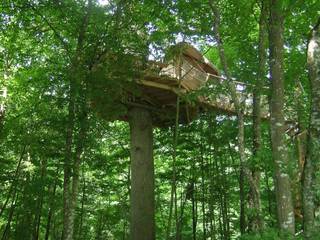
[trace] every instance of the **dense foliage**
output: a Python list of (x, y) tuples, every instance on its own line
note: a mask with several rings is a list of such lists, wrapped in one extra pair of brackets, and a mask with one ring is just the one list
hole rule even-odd
[[(309, 126), (311, 94), (312, 88), (309, 83), (306, 53), (311, 29), (317, 23), (320, 13), (320, 2), (316, 0), (301, 1), (287, 0), (247, 0), (243, 1), (233, 0), (164, 0), (160, 1), (140, 0), (125, 1), (121, 0), (98, 1), (72, 0), (2, 0), (0, 4), (0, 105), (0, 239), (68, 239), (65, 223), (74, 217), (73, 239), (129, 239), (130, 185), (130, 131), (126, 121), (115, 121), (127, 108), (119, 103), (123, 89), (136, 92), (135, 80), (148, 59), (161, 60), (169, 46), (181, 41), (189, 42), (197, 47), (221, 70), (221, 74), (225, 76), (225, 69), (219, 51), (214, 27), (217, 19), (212, 4), (218, 8), (220, 15), (220, 35), (223, 43), (226, 60), (232, 80), (245, 83), (247, 93), (253, 93), (259, 77), (259, 31), (262, 5), (279, 1), (285, 14), (284, 29), (284, 106), (285, 118), (291, 121), (286, 133), (285, 143), (288, 148), (288, 170), (291, 181), (290, 186), (295, 216), (295, 231), (297, 237), (303, 237), (303, 167), (306, 154), (306, 133)], [(244, 144), (245, 162), (239, 157), (238, 118), (213, 111), (200, 114), (198, 119), (187, 125), (171, 126), (167, 128), (154, 128), (156, 239), (289, 239), (290, 235), (279, 235), (276, 190), (274, 182), (275, 169), (272, 152), (269, 120), (261, 122), (261, 146), (255, 154), (253, 124), (251, 115), (244, 118)], [(250, 207), (251, 182), (241, 174), (243, 169), (258, 170), (261, 210)], [(261, 94), (270, 96), (270, 70), (265, 62), (266, 71), (262, 77)], [(250, 219), (256, 215), (257, 210), (262, 217), (263, 226), (257, 231), (250, 227)], [(216, 95), (226, 90), (209, 86), (201, 90), (201, 94)], [(318, 181), (314, 188), (316, 209), (319, 208), (320, 189)], [(176, 187), (175, 199), (171, 197), (172, 184)], [(170, 206), (174, 200), (174, 211), (170, 217)], [(319, 167), (320, 159), (316, 159), (315, 174)], [(314, 233), (310, 239), (320, 239)], [(167, 224), (172, 217), (171, 229)], [(315, 225), (319, 225), (320, 221), (316, 218)], [(137, 58), (141, 64), (136, 66)]]

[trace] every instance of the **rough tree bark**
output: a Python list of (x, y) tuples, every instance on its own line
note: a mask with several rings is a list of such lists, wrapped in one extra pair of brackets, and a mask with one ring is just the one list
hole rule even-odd
[(290, 179), (287, 168), (288, 164), (288, 153), (285, 140), (284, 100), (284, 71), (283, 67), (284, 29), (284, 13), (282, 7), (284, 3), (280, 0), (270, 0), (270, 23), (269, 21), (270, 29), (269, 35), (270, 55), (270, 62), (269, 60), (272, 86), (271, 87), (271, 101), (270, 105), (271, 109), (271, 132), (272, 150), (275, 175), (275, 187), (277, 206), (277, 214), (279, 227), (281, 231), (294, 234), (295, 230), (295, 222), (292, 199), (292, 196), (290, 184)]
[(320, 144), (320, 70), (320, 17), (317, 24), (313, 29), (311, 38), (308, 45), (308, 54), (307, 58), (309, 71), (309, 77), (311, 88), (311, 109), (308, 138), (308, 150), (304, 168), (303, 179), (303, 211), (304, 215), (303, 222), (305, 238), (307, 239), (311, 239), (312, 233), (315, 229), (315, 195), (316, 187), (319, 187), (319, 179), (316, 175), (320, 168), (320, 150), (319, 152)]
[(132, 108), (129, 112), (129, 118), (131, 141), (130, 147), (131, 159), (131, 188), (130, 199), (131, 211), (130, 224), (131, 222), (130, 231), (130, 240), (155, 240), (155, 215), (154, 184), (154, 173), (153, 150), (153, 144), (152, 121), (150, 113), (146, 109), (140, 108)]
[[(256, 162), (260, 162), (259, 155), (261, 148), (261, 92), (263, 87), (263, 83), (266, 75), (266, 69), (267, 57), (266, 53), (267, 45), (267, 23), (268, 11), (267, 6), (265, 0), (261, 0), (261, 5), (259, 25), (259, 34), (258, 55), (259, 59), (258, 70), (258, 74), (254, 92), (253, 95), (253, 156)], [(254, 184), (250, 185), (249, 201), (248, 199), (250, 209), (254, 209), (252, 216), (249, 216), (249, 220), (248, 225), (250, 231), (260, 231), (263, 227), (263, 219), (261, 215), (260, 183), (260, 176), (259, 163), (258, 166), (252, 166), (251, 171), (252, 179), (254, 180)]]

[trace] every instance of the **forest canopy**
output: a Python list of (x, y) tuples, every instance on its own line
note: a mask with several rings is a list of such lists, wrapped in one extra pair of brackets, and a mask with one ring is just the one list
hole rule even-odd
[(67, 240), (98, 239), (132, 240), (261, 239), (319, 239), (320, 207), (320, 1), (315, 0), (41, 0), (0, 0), (0, 240), (57, 239)]

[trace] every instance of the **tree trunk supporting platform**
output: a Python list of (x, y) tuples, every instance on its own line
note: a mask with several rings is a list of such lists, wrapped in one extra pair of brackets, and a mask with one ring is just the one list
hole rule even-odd
[(136, 107), (129, 110), (129, 119), (131, 139), (131, 148), (130, 152), (131, 156), (131, 196), (130, 203), (131, 207), (130, 220), (131, 227), (130, 228), (130, 240), (155, 240), (155, 216), (154, 183), (154, 172), (153, 149), (153, 137), (152, 118), (150, 113), (147, 109)]

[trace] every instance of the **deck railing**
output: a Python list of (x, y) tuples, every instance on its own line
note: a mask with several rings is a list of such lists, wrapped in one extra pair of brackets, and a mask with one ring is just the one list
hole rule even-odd
[[(206, 85), (208, 89), (204, 95), (200, 95), (199, 100), (203, 103), (226, 112), (235, 113), (235, 108), (230, 93), (227, 80), (224, 77), (207, 73), (199, 69), (188, 62), (189, 61), (184, 60), (181, 66), (181, 87), (186, 89), (187, 92), (197, 90)], [(244, 107), (244, 113), (248, 115), (252, 115), (253, 103), (253, 85), (246, 84), (241, 82), (233, 81), (236, 87), (238, 96), (240, 100)], [(169, 64), (162, 68), (159, 73), (160, 76), (167, 76), (178, 83), (179, 83), (178, 74), (178, 69), (173, 64)], [(267, 96), (263, 95), (261, 99), (261, 108), (263, 117), (266, 118), (269, 116), (269, 109)]]

